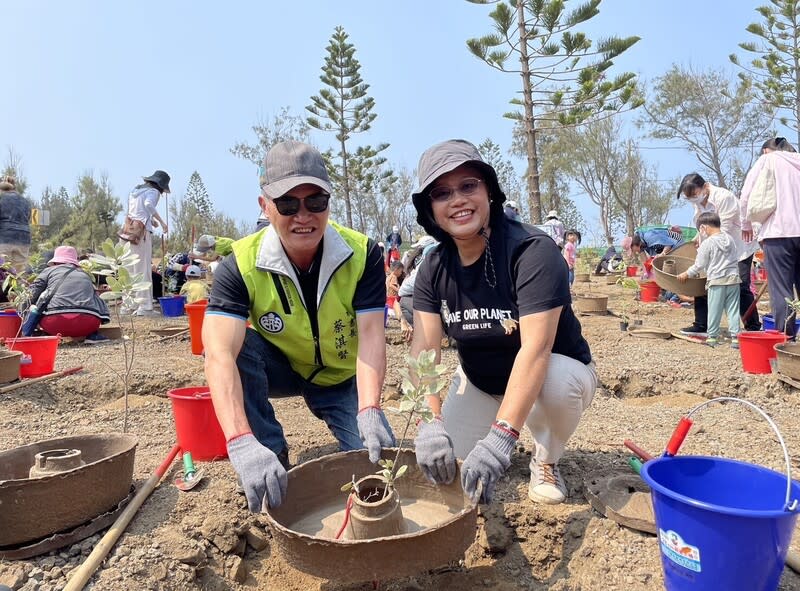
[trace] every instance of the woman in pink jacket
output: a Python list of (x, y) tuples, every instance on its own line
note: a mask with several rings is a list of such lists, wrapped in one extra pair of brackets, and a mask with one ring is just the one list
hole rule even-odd
[[(782, 329), (786, 322), (788, 311), (784, 298), (795, 299), (794, 288), (800, 295), (800, 156), (785, 138), (773, 138), (764, 143), (761, 156), (748, 173), (743, 186), (740, 202), (742, 225), (742, 234), (745, 241), (752, 239), (752, 221), (748, 217), (748, 203), (759, 176), (766, 167), (773, 172), (776, 201), (776, 209), (762, 224), (759, 234), (768, 273), (768, 286), (776, 327)], [(786, 333), (791, 339), (795, 339), (795, 324), (792, 320), (786, 328)]]

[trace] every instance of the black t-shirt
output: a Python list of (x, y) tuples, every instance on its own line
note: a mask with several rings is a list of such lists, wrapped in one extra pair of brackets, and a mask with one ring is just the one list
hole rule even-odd
[[(415, 310), (440, 314), (447, 327), (447, 334), (456, 341), (461, 365), (469, 380), (476, 386), (489, 394), (504, 395), (516, 356), (521, 346), (518, 323), (519, 317), (563, 306), (552, 351), (575, 359), (587, 365), (592, 360), (588, 344), (581, 334), (581, 327), (572, 310), (567, 265), (558, 248), (549, 235), (528, 225), (504, 219), (491, 233), (490, 246), (476, 262), (466, 267), (462, 266), (454, 246), (441, 245), (428, 255), (417, 273), (413, 302)], [(492, 288), (487, 278), (492, 278), (492, 266), (486, 258), (490, 249), (497, 286)]]
[[(249, 315), (249, 294), (236, 262), (235, 253), (225, 257), (216, 270), (208, 304), (208, 311), (220, 312), (247, 319)], [(367, 246), (368, 252), (364, 271), (357, 285), (352, 304), (355, 311), (383, 309), (386, 301), (384, 262), (379, 248), (373, 240), (369, 240)], [(305, 273), (297, 273), (305, 302), (315, 302), (319, 277), (319, 261), (322, 251), (322, 242), (313, 266)], [(308, 311), (312, 326), (316, 327), (317, 308), (312, 305)]]

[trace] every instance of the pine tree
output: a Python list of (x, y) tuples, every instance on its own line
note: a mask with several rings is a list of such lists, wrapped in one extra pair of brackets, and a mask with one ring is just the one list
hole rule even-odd
[(197, 214), (202, 218), (209, 219), (214, 212), (214, 208), (209, 196), (206, 188), (198, 172), (194, 171), (190, 177), (185, 195), (187, 200), (195, 206)]
[(565, 0), (466, 0), (475, 4), (496, 4), (496, 8), (490, 13), (495, 33), (468, 40), (466, 45), (474, 55), (495, 69), (520, 75), (522, 82), (522, 99), (512, 99), (511, 104), (523, 107), (522, 112), (514, 111), (504, 115), (523, 124), (526, 138), (528, 200), (532, 222), (541, 222), (540, 157), (537, 144), (539, 131), (560, 126), (576, 126), (597, 118), (640, 106), (642, 102), (635, 92), (634, 73), (624, 73), (612, 79), (607, 75), (614, 59), (638, 41), (638, 37), (608, 37), (594, 44), (584, 33), (571, 31), (577, 26), (585, 23), (598, 14), (601, 0), (589, 0), (567, 13)]
[[(307, 123), (315, 129), (334, 132), (339, 143), (339, 174), (343, 191), (347, 226), (352, 227), (353, 221), (351, 198), (352, 180), (348, 169), (350, 155), (347, 144), (352, 134), (368, 131), (378, 114), (372, 112), (375, 104), (374, 99), (366, 94), (370, 86), (364, 82), (360, 73), (361, 65), (355, 57), (355, 46), (348, 42), (348, 36), (343, 27), (337, 25), (326, 49), (328, 54), (325, 58), (320, 79), (325, 86), (317, 95), (311, 97), (312, 104), (305, 108), (312, 116), (307, 117)], [(389, 144), (381, 144), (373, 150), (380, 152), (387, 148)]]
[(21, 158), (18, 153), (14, 150), (12, 146), (8, 146), (7, 151), (7, 156), (2, 171), (0, 171), (0, 176), (9, 176), (14, 177), (15, 180), (16, 192), (23, 196), (25, 196), (27, 185), (27, 180), (22, 169)]
[(762, 23), (751, 23), (745, 30), (758, 38), (758, 41), (740, 43), (739, 47), (754, 56), (749, 64), (741, 64), (736, 54), (730, 54), (730, 60), (744, 70), (740, 75), (746, 82), (751, 75), (756, 88), (767, 105), (784, 113), (780, 118), (781, 123), (796, 131), (798, 147), (800, 144), (800, 7), (797, 0), (769, 0), (769, 4), (755, 8), (762, 18)]
[(95, 250), (108, 238), (116, 239), (117, 224), (116, 217), (122, 210), (120, 200), (114, 195), (106, 174), (102, 174), (98, 181), (90, 170), (79, 177), (76, 194), (71, 198), (71, 213), (66, 223), (56, 237), (56, 241), (60, 244), (70, 244), (80, 248), (85, 246)]

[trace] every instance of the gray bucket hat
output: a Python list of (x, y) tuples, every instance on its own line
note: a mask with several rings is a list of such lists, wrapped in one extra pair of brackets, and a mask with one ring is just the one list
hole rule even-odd
[(156, 170), (153, 174), (147, 177), (143, 177), (143, 181), (148, 181), (154, 183), (159, 189), (163, 193), (170, 193), (169, 183), (171, 179), (170, 175), (164, 171), (160, 170)]
[(298, 141), (285, 141), (274, 145), (266, 154), (259, 171), (259, 178), (260, 186), (265, 196), (270, 199), (275, 199), (284, 195), (296, 187), (303, 184), (314, 184), (329, 193), (333, 192), (323, 157), (313, 146)]
[(498, 214), (502, 216), (502, 210), (506, 197), (500, 188), (495, 169), (483, 160), (477, 148), (471, 143), (462, 139), (454, 139), (436, 144), (428, 149), (422, 154), (417, 168), (418, 184), (416, 191), (412, 195), (412, 200), (417, 212), (417, 221), (428, 233), (439, 241), (448, 240), (449, 236), (435, 223), (428, 191), (433, 183), (440, 177), (465, 164), (475, 166), (482, 174), (487, 185), (490, 201), (491, 220), (498, 219)]

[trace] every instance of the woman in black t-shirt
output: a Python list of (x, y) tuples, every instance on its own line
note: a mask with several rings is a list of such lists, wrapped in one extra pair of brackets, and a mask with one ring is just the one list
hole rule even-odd
[(419, 187), (413, 198), (420, 225), (440, 243), (417, 274), (414, 293), (414, 334), (411, 353), (415, 356), (424, 350), (434, 349), (439, 359), (443, 320), (448, 334), (456, 343), (460, 361), (443, 407), (438, 396), (428, 399), (437, 418), (430, 423), (421, 423), (416, 440), (417, 461), (430, 480), (447, 483), (455, 477), (455, 456), (465, 458), (461, 471), (461, 482), (467, 493), (477, 497), (479, 481), (482, 485), (481, 501), (490, 502), (496, 483), (508, 467), (521, 427), (528, 425), (536, 445), (531, 462), (530, 498), (536, 502), (559, 503), (565, 499), (566, 488), (556, 465), (583, 412), (591, 402), (597, 384), (589, 348), (571, 308), (567, 266), (552, 238), (535, 228), (506, 218), (503, 214), (504, 196), (493, 168), (484, 162), (474, 145), (463, 140), (451, 140), (433, 146), (422, 155), (418, 168)]

